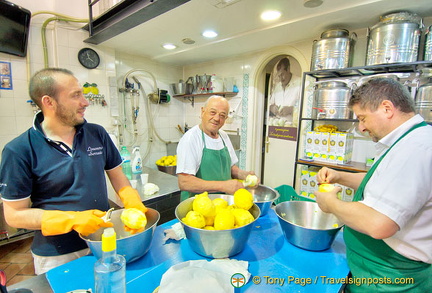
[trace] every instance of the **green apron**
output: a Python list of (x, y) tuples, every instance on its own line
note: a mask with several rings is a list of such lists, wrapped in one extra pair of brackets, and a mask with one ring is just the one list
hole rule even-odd
[[(376, 239), (345, 226), (344, 231), (344, 239), (347, 246), (347, 255), (348, 265), (352, 273), (353, 281), (361, 282), (359, 278), (365, 278), (366, 282), (372, 281), (372, 284), (363, 283), (349, 284), (344, 291), (353, 293), (364, 292), (416, 292), (421, 293), (428, 292), (432, 292), (432, 266), (426, 263), (409, 259), (396, 252), (391, 248), (382, 240)], [(423, 122), (414, 126), (403, 135), (378, 159), (367, 173), (356, 192), (353, 201), (358, 201), (363, 198), (363, 194), (366, 184), (385, 155), (389, 152), (392, 147), (411, 131), (419, 127), (428, 125)], [(398, 284), (388, 284), (399, 280), (403, 280)]]
[[(223, 181), (231, 179), (231, 160), (229, 152), (222, 137), (221, 137), (224, 147), (219, 150), (215, 150), (206, 148), (205, 140), (204, 136), (204, 132), (202, 130), (202, 137), (204, 145), (202, 157), (200, 166), (197, 172), (196, 177), (200, 178), (204, 180), (215, 181)], [(190, 197), (196, 195), (192, 193), (187, 191), (182, 191), (180, 200), (182, 201)]]

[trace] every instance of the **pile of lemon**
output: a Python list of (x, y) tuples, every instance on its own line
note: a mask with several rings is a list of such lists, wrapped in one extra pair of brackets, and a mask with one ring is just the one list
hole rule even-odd
[(177, 156), (175, 155), (172, 155), (168, 156), (164, 156), (159, 159), (156, 161), (156, 165), (163, 166), (176, 166), (177, 164)]
[(334, 125), (329, 124), (325, 124), (323, 125), (319, 125), (314, 128), (314, 131), (321, 132), (336, 132), (338, 131), (338, 127)]
[(192, 227), (201, 229), (212, 230), (226, 230), (240, 227), (249, 224), (255, 220), (253, 215), (248, 211), (253, 205), (253, 196), (247, 189), (239, 189), (234, 194), (234, 205), (228, 205), (228, 203), (225, 199), (221, 198), (210, 199), (207, 192), (196, 195), (192, 205), (193, 209), (187, 213), (182, 222)]

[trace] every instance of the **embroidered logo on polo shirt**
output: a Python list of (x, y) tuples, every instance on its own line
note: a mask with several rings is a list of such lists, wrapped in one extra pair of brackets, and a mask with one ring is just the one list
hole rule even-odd
[(103, 151), (103, 147), (88, 147), (87, 152), (89, 157), (90, 156), (101, 155), (103, 154), (102, 149)]

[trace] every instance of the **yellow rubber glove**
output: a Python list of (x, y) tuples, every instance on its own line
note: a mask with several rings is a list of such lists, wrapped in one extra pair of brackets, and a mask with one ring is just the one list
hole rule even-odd
[[(143, 204), (139, 194), (138, 191), (130, 186), (125, 186), (119, 190), (119, 196), (124, 205), (125, 210), (126, 209), (131, 208), (135, 208), (145, 213), (147, 212), (147, 208)], [(128, 227), (125, 225), (124, 227), (125, 231), (132, 233), (130, 234), (135, 234), (143, 231), (144, 229), (145, 228), (137, 229), (132, 229)]]
[(125, 186), (119, 190), (119, 196), (123, 204), (125, 209), (131, 208), (135, 208), (140, 210), (144, 213), (146, 213), (147, 209), (142, 202), (142, 201), (138, 192), (138, 191), (130, 186)]
[(83, 235), (83, 236), (87, 236), (95, 232), (102, 227), (113, 227), (113, 223), (104, 221), (101, 217), (102, 217), (107, 213), (96, 209), (79, 212), (70, 211), (48, 210), (43, 212), (41, 229), (43, 236), (50, 236), (64, 234), (74, 230)]

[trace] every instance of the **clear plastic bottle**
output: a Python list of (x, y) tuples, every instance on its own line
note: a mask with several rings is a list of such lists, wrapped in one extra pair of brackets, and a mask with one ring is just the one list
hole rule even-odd
[(126, 261), (124, 257), (116, 253), (116, 234), (114, 228), (106, 228), (102, 236), (102, 257), (96, 262), (94, 266), (95, 288), (95, 293), (126, 293)]
[(133, 150), (134, 158), (132, 162), (132, 173), (135, 174), (141, 174), (142, 172), (142, 160), (140, 152), (139, 147), (135, 147)]
[(122, 158), (122, 168), (123, 172), (130, 181), (132, 178), (131, 156), (131, 155), (127, 149), (127, 147), (123, 145), (120, 153)]

